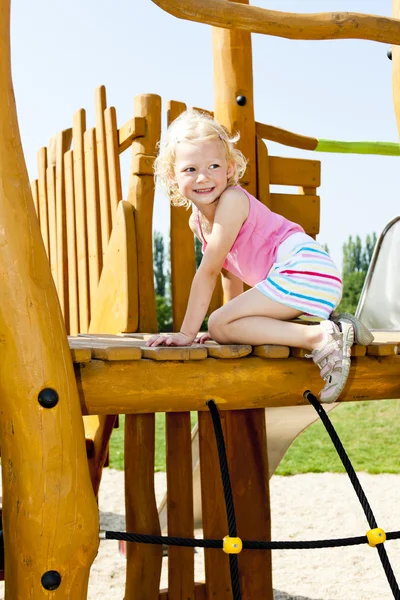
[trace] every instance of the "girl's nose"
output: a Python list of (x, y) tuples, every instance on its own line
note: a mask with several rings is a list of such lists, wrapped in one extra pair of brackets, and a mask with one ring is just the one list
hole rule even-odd
[(197, 181), (202, 181), (207, 180), (207, 177), (205, 173), (201, 172), (199, 172), (197, 177)]

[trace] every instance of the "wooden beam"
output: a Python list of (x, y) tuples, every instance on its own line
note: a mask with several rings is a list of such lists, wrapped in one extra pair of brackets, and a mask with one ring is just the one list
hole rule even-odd
[(389, 17), (347, 12), (303, 14), (269, 10), (253, 6), (232, 3), (228, 0), (151, 0), (158, 6), (175, 17), (219, 27), (269, 35), (290, 39), (309, 40), (348, 39), (365, 39), (390, 44), (400, 44), (400, 21)]
[(319, 139), (294, 133), (284, 129), (269, 125), (256, 122), (256, 132), (261, 138), (285, 145), (311, 151), (315, 150), (318, 144), (318, 140)]
[[(155, 412), (181, 412), (187, 410), (207, 410), (206, 401), (212, 397), (223, 410), (268, 407), (307, 405), (302, 395), (307, 388), (316, 393), (321, 389), (323, 383), (316, 367), (311, 361), (300, 358), (276, 359), (269, 360), (254, 356), (226, 361), (211, 358), (193, 362), (136, 360), (131, 362), (107, 362), (93, 360), (82, 367), (75, 365), (82, 410), (84, 414), (107, 414), (112, 406), (113, 412), (120, 414)], [(341, 401), (376, 400), (390, 398), (400, 398), (400, 354), (389, 356), (374, 356), (354, 357), (348, 382), (341, 396)]]
[(135, 138), (144, 136), (146, 127), (146, 119), (143, 117), (133, 117), (124, 124), (118, 131), (118, 149), (120, 154), (131, 146), (132, 142)]

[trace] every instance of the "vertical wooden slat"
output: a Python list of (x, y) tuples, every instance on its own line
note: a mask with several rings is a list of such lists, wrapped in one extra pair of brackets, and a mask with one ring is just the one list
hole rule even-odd
[[(225, 415), (226, 429), (226, 446), (235, 510), (238, 534), (243, 539), (257, 539), (263, 541), (270, 541), (270, 514), (269, 477), (265, 415), (265, 409), (249, 409), (238, 411), (226, 411)], [(255, 598), (272, 599), (272, 573), (271, 552), (262, 550), (243, 552), (239, 555), (239, 571), (242, 600), (251, 600)]]
[(75, 199), (76, 226), (77, 262), (79, 301), (79, 329), (80, 333), (87, 333), (89, 325), (89, 287), (88, 264), (87, 235), (87, 222), (86, 205), (85, 182), (84, 151), (83, 139), (86, 126), (86, 115), (84, 110), (80, 109), (74, 114), (73, 119), (74, 177)]
[(96, 150), (96, 138), (95, 129), (91, 128), (84, 133), (84, 157), (85, 171), (86, 193), (87, 227), (88, 259), (89, 277), (90, 314), (94, 311), (94, 305), (96, 293), (100, 277), (102, 265), (102, 257), (100, 227), (100, 214), (98, 184), (98, 176)]
[(46, 174), (47, 164), (47, 149), (43, 147), (39, 149), (37, 154), (38, 174), (39, 204), (39, 218), (41, 234), (48, 258), (49, 256), (49, 240), (48, 217), (47, 192)]
[(263, 204), (269, 208), (271, 208), (270, 186), (269, 167), (269, 158), (267, 146), (261, 138), (257, 135), (257, 197)]
[(55, 167), (56, 171), (55, 193), (56, 207), (57, 254), (57, 286), (60, 303), (67, 331), (69, 331), (68, 280), (68, 265), (67, 242), (66, 217), (65, 182), (64, 159), (64, 154), (70, 149), (72, 134), (72, 129), (59, 132), (56, 137), (56, 163)]
[[(173, 331), (179, 331), (185, 314), (192, 281), (195, 274), (196, 269), (193, 234), (188, 224), (190, 212), (182, 207), (175, 207), (171, 205), (170, 210), (171, 252), (171, 281), (172, 301)], [(170, 101), (167, 106), (167, 122), (168, 126), (183, 112), (186, 110), (186, 105), (180, 102)]]
[[(226, 417), (226, 441), (238, 528), (238, 535), (244, 539), (251, 539), (255, 535), (264, 540), (269, 538), (269, 483), (265, 426), (265, 411), (261, 410), (231, 411)], [(256, 195), (257, 191), (256, 132), (254, 114), (251, 36), (249, 32), (212, 27), (215, 103), (214, 117), (231, 131), (239, 130), (241, 136), (238, 146), (248, 160), (248, 166), (241, 184), (252, 194)], [(270, 552), (262, 551), (239, 554), (239, 572), (242, 595), (242, 600), (253, 600), (257, 598), (272, 600), (273, 596)], [(245, 96), (246, 102), (240, 105), (235, 101), (238, 95)], [(249, 4), (249, 0), (234, 0), (244, 4)]]
[[(222, 539), (228, 534), (228, 529), (218, 457), (217, 449), (211, 417), (208, 412), (198, 412), (201, 485), (203, 532), (205, 538)], [(219, 549), (204, 549), (206, 584), (206, 594), (207, 600), (215, 599), (222, 600), (232, 600), (232, 592), (229, 565), (229, 556)], [(223, 412), (221, 422), (224, 430)]]
[[(154, 480), (155, 414), (145, 414), (143, 415), (125, 415), (125, 447), (124, 451), (125, 465), (126, 530), (138, 533), (154, 535), (160, 535), (160, 527), (155, 497)], [(158, 599), (162, 559), (162, 545), (136, 544), (132, 543), (127, 545), (127, 569), (125, 595), (125, 599), (146, 600)]]
[[(193, 537), (194, 533), (192, 463), (190, 412), (182, 413), (166, 413), (167, 470), (167, 496), (168, 536)], [(168, 600), (194, 600), (194, 549), (170, 546), (168, 552)]]
[(76, 234), (75, 215), (75, 202), (74, 185), (73, 162), (73, 151), (71, 150), (64, 154), (65, 182), (66, 216), (67, 238), (68, 270), (68, 295), (69, 317), (69, 335), (77, 335), (79, 332), (79, 308), (78, 289), (77, 266)]
[(35, 208), (35, 211), (40, 225), (39, 199), (39, 189), (38, 180), (33, 180), (31, 183), (31, 188), (33, 200)]
[(98, 167), (99, 195), (101, 223), (101, 233), (103, 256), (106, 250), (111, 233), (111, 227), (112, 219), (111, 215), (110, 194), (107, 155), (105, 123), (104, 112), (107, 106), (106, 97), (106, 90), (104, 86), (96, 87), (95, 96), (96, 132), (97, 161)]
[(56, 175), (56, 169), (55, 165), (50, 165), (46, 171), (47, 196), (48, 204), (48, 215), (49, 237), (49, 251), (51, 271), (58, 293), (57, 253), (57, 239), (56, 216), (56, 199), (55, 195)]
[(134, 103), (134, 115), (146, 118), (146, 136), (135, 139), (132, 145), (132, 163), (128, 194), (128, 199), (135, 207), (135, 220), (137, 236), (138, 256), (139, 304), (139, 331), (153, 332), (157, 330), (157, 321), (154, 284), (153, 272), (152, 231), (152, 224), (154, 193), (154, 175), (147, 173), (140, 173), (141, 157), (149, 162), (153, 161), (157, 151), (157, 145), (161, 132), (161, 97), (154, 95), (142, 95), (136, 97)]
[(119, 200), (122, 200), (122, 189), (120, 169), (117, 120), (116, 115), (116, 111), (114, 107), (110, 107), (104, 111), (106, 137), (107, 159), (109, 179), (110, 200), (112, 223), (114, 222), (116, 212)]
[[(299, 187), (299, 194), (307, 196), (311, 196), (315, 197), (317, 194), (317, 188), (308, 186), (307, 187), (301, 186), (303, 187)], [(319, 215), (318, 213), (318, 218), (316, 221), (315, 226), (318, 232), (319, 230)], [(314, 239), (316, 239), (317, 234), (312, 232), (308, 232), (309, 235)]]

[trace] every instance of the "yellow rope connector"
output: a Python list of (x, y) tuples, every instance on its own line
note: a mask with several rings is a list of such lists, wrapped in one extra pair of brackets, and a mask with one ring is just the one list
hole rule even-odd
[(366, 534), (368, 539), (368, 543), (371, 547), (375, 547), (379, 544), (384, 543), (386, 540), (386, 535), (385, 531), (380, 528), (370, 529)]
[(242, 540), (238, 537), (233, 537), (225, 536), (223, 539), (223, 551), (228, 554), (236, 554), (240, 553), (243, 547)]

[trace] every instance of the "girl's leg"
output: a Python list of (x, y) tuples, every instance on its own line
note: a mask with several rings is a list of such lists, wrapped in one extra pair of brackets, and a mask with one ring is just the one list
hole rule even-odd
[(275, 344), (304, 348), (311, 351), (319, 347), (325, 338), (323, 328), (319, 325), (308, 326), (298, 323), (287, 322), (299, 316), (302, 313), (269, 298), (257, 289), (253, 288), (232, 300), (210, 315), (208, 323), (209, 333), (214, 340), (220, 343), (244, 343), (252, 345)]

